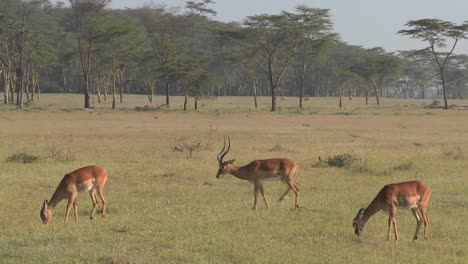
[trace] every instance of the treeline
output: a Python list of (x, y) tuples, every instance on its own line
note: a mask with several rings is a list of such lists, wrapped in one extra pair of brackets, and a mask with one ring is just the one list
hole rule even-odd
[[(433, 43), (432, 49), (390, 53), (379, 47), (367, 49), (345, 43), (334, 30), (330, 10), (299, 5), (294, 11), (270, 15), (258, 15), (247, 17), (241, 22), (224, 23), (216, 20), (216, 13), (211, 7), (213, 0), (189, 1), (182, 8), (159, 5), (148, 5), (137, 9), (113, 10), (105, 7), (111, 0), (70, 0), (71, 6), (62, 2), (54, 4), (46, 0), (27, 1), (15, 0), (1, 0), (0, 8), (0, 84), (4, 92), (4, 103), (15, 103), (20, 107), (38, 98), (41, 93), (53, 92), (64, 93), (85, 93), (85, 107), (90, 107), (89, 94), (96, 94), (98, 103), (112, 99), (114, 108), (129, 93), (146, 94), (150, 103), (155, 94), (166, 95), (166, 105), (170, 106), (170, 95), (180, 95), (197, 100), (204, 96), (252, 96), (255, 103), (257, 95), (272, 97), (271, 110), (275, 110), (277, 96), (298, 96), (298, 106), (302, 108), (303, 98), (313, 96), (337, 96), (341, 98), (359, 96), (367, 98), (374, 97), (378, 104), (382, 97), (419, 98), (466, 98), (468, 82), (468, 56), (453, 54), (436, 48), (452, 48), (450, 41), (458, 42), (466, 37), (467, 25), (457, 26), (445, 21), (417, 21), (429, 25), (444, 25), (436, 34), (440, 43)], [(399, 33), (418, 38), (417, 31), (422, 29), (408, 23), (409, 29)], [(458, 35), (452, 33), (457, 29)]]

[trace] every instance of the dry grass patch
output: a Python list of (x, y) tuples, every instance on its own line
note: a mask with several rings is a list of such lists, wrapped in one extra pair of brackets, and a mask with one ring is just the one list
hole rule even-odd
[[(468, 218), (465, 208), (468, 189), (465, 174), (468, 164), (460, 159), (454, 159), (458, 148), (467, 150), (468, 111), (460, 110), (438, 111), (426, 116), (427, 109), (420, 109), (421, 104), (428, 101), (382, 100), (382, 106), (366, 105), (359, 97), (345, 103), (346, 111), (353, 115), (334, 115), (337, 111), (337, 98), (311, 98), (305, 102), (305, 110), (295, 111), (296, 98), (280, 99), (282, 113), (268, 112), (269, 97), (259, 98), (260, 110), (253, 109), (251, 97), (206, 99), (199, 111), (180, 111), (184, 98), (174, 97), (170, 108), (159, 111), (135, 111), (135, 107), (148, 104), (144, 96), (126, 96), (117, 111), (110, 111), (110, 103), (99, 105), (91, 111), (81, 111), (82, 96), (44, 94), (31, 111), (16, 111), (0, 105), (1, 134), (0, 165), (0, 262), (13, 263), (313, 263), (466, 263), (468, 226), (462, 220)], [(368, 224), (359, 244), (354, 237), (351, 222), (358, 208), (366, 206), (384, 184), (420, 178), (429, 184), (433, 190), (429, 211), (431, 224), (428, 243), (410, 243), (416, 222), (410, 212), (401, 210), (398, 224), (401, 240), (397, 245), (385, 243), (387, 215), (379, 212)], [(243, 165), (255, 159), (283, 157), (295, 160), (300, 166), (296, 179), (301, 192), (301, 210), (292, 210), (292, 199), (279, 203), (274, 202), (287, 187), (276, 182), (265, 182), (265, 193), (272, 207), (268, 210), (261, 206), (255, 213), (251, 208), (253, 201), (253, 185), (228, 175), (219, 180), (214, 179), (218, 168), (216, 155), (222, 147), (224, 136), (230, 136), (232, 146), (227, 158), (235, 158), (237, 164)], [(86, 193), (78, 196), (80, 220), (76, 224), (71, 221), (64, 226), (65, 201), (57, 206), (51, 225), (43, 226), (38, 215), (42, 201), (50, 197), (64, 174), (88, 164), (102, 165), (110, 172), (106, 190), (110, 212), (105, 219), (88, 220), (91, 204)], [(356, 159), (349, 168), (312, 166), (318, 157), (331, 157), (348, 153)], [(9, 155), (23, 152), (49, 158), (28, 164), (4, 162)], [(172, 151), (181, 138), (188, 143), (199, 142), (203, 149), (194, 151), (190, 160), (187, 150), (181, 153)], [(156, 97), (154, 107), (164, 102), (164, 98)], [(441, 153), (452, 151), (448, 158)]]

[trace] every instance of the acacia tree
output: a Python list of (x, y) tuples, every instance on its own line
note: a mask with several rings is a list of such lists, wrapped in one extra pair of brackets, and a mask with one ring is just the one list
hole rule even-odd
[(102, 10), (104, 9), (111, 0), (69, 0), (74, 14), (73, 24), (76, 38), (78, 45), (78, 49), (80, 60), (80, 64), (84, 82), (83, 90), (84, 94), (84, 108), (90, 108), (90, 96), (91, 78), (92, 68), (91, 70), (92, 62), (92, 57), (96, 36), (95, 37), (96, 30)]
[(328, 9), (311, 8), (304, 5), (300, 5), (296, 7), (296, 13), (282, 12), (295, 26), (300, 33), (295, 36), (301, 39), (300, 45), (298, 48), (294, 70), (295, 72), (299, 98), (299, 107), (302, 108), (303, 106), (304, 84), (305, 74), (309, 67), (313, 58), (317, 56), (322, 49), (322, 47), (335, 40), (337, 36), (331, 32), (333, 25), (330, 18), (330, 14)]
[(384, 87), (390, 83), (398, 79), (399, 75), (402, 70), (403, 64), (401, 59), (393, 55), (384, 53), (381, 48), (376, 48), (369, 50), (368, 54), (357, 64), (350, 68), (352, 71), (358, 74), (363, 78), (368, 81), (374, 90), (375, 95), (377, 104), (378, 106), (380, 103), (380, 96), (382, 93)]
[(350, 70), (355, 64), (359, 62), (359, 58), (362, 56), (362, 52), (361, 48), (357, 48), (355, 47), (351, 48), (345, 44), (337, 42), (333, 45), (330, 45), (330, 51), (328, 55), (327, 55), (325, 71), (329, 72), (329, 78), (335, 82), (337, 90), (339, 97), (339, 108), (342, 108), (342, 98), (346, 93), (351, 99), (356, 89), (364, 80), (358, 74)]
[(170, 78), (171, 74), (170, 70), (173, 68), (171, 64), (177, 59), (177, 55), (181, 53), (181, 45), (177, 39), (178, 34), (184, 31), (186, 27), (185, 20), (183, 16), (177, 14), (177, 10), (173, 10), (170, 12), (166, 12), (163, 5), (154, 7), (150, 6), (146, 6), (142, 9), (139, 12), (148, 36), (151, 41), (151, 47), (157, 59), (158, 65), (158, 71), (161, 75), (160, 78), (162, 79), (165, 86), (166, 100), (166, 106), (170, 106), (169, 96), (171, 80)]
[(244, 24), (250, 28), (254, 35), (255, 47), (252, 52), (258, 53), (258, 57), (255, 57), (255, 62), (262, 73), (264, 73), (268, 81), (272, 99), (271, 108), (271, 112), (276, 111), (276, 91), (282, 81), (288, 67), (290, 66), (292, 58), (302, 39), (298, 37), (301, 33), (287, 16), (283, 14), (279, 15), (265, 15), (249, 16)]
[[(450, 56), (453, 52), (459, 40), (467, 38), (468, 26), (468, 21), (461, 25), (457, 25), (451, 22), (435, 19), (422, 19), (418, 20), (410, 20), (404, 25), (410, 29), (399, 30), (398, 34), (410, 36), (411, 38), (418, 39), (428, 42), (429, 46), (424, 49), (426, 50), (430, 50), (436, 62), (439, 69), (439, 72), (442, 83), (444, 104), (444, 108), (448, 110), (448, 105), (446, 91), (446, 87), (445, 74), (444, 70)], [(450, 46), (447, 44), (448, 38), (453, 41)], [(442, 49), (447, 48), (448, 46), (448, 50), (442, 51)]]
[[(106, 16), (106, 18), (97, 32), (96, 43), (96, 51), (98, 51), (96, 58), (100, 68), (104, 68), (107, 72), (110, 80), (110, 85), (112, 88), (112, 109), (116, 109), (116, 99), (117, 87), (119, 91), (120, 103), (123, 103), (123, 93), (127, 80), (124, 71), (132, 65), (134, 61), (141, 58), (143, 53), (142, 44), (144, 41), (142, 34), (132, 20), (123, 13), (119, 13), (112, 16)], [(107, 74), (102, 74), (103, 79)]]
[(193, 96), (195, 99), (194, 107), (195, 105), (195, 110), (198, 110), (198, 96), (202, 93), (203, 87), (207, 87), (206, 86), (212, 78), (212, 74), (206, 69), (206, 65), (207, 59), (203, 57), (199, 56), (192, 56), (186, 53), (183, 53), (178, 56), (177, 61), (171, 63), (169, 71), (171, 75), (170, 78), (177, 80), (178, 85), (180, 90), (184, 95), (184, 99), (183, 110), (185, 111), (187, 108), (188, 100), (188, 96)]
[(8, 104), (13, 100), (11, 91), (14, 88), (10, 85), (13, 77), (14, 53), (14, 37), (16, 30), (16, 26), (14, 22), (9, 18), (4, 15), (0, 17), (0, 72), (2, 73), (4, 81), (4, 104)]
[[(426, 50), (422, 51), (416, 51), (413, 50), (409, 51), (400, 51), (399, 53), (400, 57), (404, 58), (406, 62), (403, 73), (405, 78), (399, 82), (401, 90), (401, 94), (405, 99), (410, 91), (410, 87), (417, 87), (418, 91), (411, 91), (412, 93), (419, 92), (419, 97), (423, 99), (427, 99), (427, 88), (429, 83), (433, 78), (436, 73), (434, 66), (432, 63), (432, 55)], [(412, 84), (411, 86), (408, 84)]]
[[(4, 104), (13, 101), (13, 94), (16, 89), (16, 104), (18, 108), (23, 108), (23, 94), (25, 90), (30, 84), (29, 80), (30, 75), (35, 76), (32, 72), (31, 59), (33, 53), (41, 49), (36, 46), (31, 39), (35, 40), (31, 33), (31, 26), (27, 25), (27, 21), (35, 7), (37, 7), (44, 3), (44, 0), (27, 0), (19, 1), (8, 1), (1, 6), (4, 12), (0, 16), (0, 69), (2, 69), (4, 78), (4, 91), (5, 89)], [(28, 88), (26, 90), (28, 101), (30, 100)]]
[(468, 85), (468, 55), (458, 55), (456, 56), (452, 56), (447, 66), (446, 71), (446, 79), (448, 91), (449, 95), (451, 92), (451, 97), (454, 99), (463, 99), (467, 89)]

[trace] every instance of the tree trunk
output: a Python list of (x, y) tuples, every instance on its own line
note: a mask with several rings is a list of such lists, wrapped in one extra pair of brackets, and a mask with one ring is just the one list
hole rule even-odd
[(187, 92), (184, 92), (184, 99), (183, 110), (186, 111), (187, 107)]
[(39, 73), (35, 70), (33, 70), (32, 73), (32, 86), (31, 101), (34, 101), (34, 98), (37, 93), (37, 91), (39, 80)]
[(254, 104), (256, 109), (258, 108), (257, 95), (257, 80), (256, 73), (254, 69), (252, 69), (250, 70), (252, 82), (252, 91), (254, 99)]
[(257, 90), (256, 83), (255, 81), (253, 88), (253, 89), (254, 105), (257, 110), (258, 107), (257, 94)]
[(26, 101), (26, 103), (29, 103), (30, 101), (30, 70), (30, 66), (27, 66), (26, 68), (25, 85)]
[(112, 93), (113, 97), (112, 104), (112, 110), (115, 110), (116, 106), (116, 77), (114, 61), (114, 56), (112, 56)]
[(88, 109), (89, 107), (90, 109), (90, 89), (89, 76), (89, 72), (85, 72), (87, 73), (84, 73), (85, 86), (84, 87), (84, 108)]
[(16, 71), (16, 106), (21, 109), (22, 108), (23, 108), (22, 98), (23, 92), (23, 77), (22, 68), (21, 66), (17, 66)]
[(342, 94), (340, 91), (339, 98), (339, 107), (341, 110), (342, 106)]
[(376, 83), (373, 81), (371, 82), (374, 89), (375, 94), (376, 98), (377, 105), (379, 105), (379, 92), (380, 90)]
[(369, 96), (368, 88), (366, 88), (365, 91), (365, 105), (368, 105), (368, 94)]
[(276, 111), (276, 97), (275, 90), (272, 86), (271, 89), (271, 93), (272, 101), (271, 110), (272, 112)]
[(443, 69), (442, 68), (440, 69), (442, 82), (442, 87), (444, 103), (444, 109), (448, 109), (448, 105), (446, 93), (446, 90), (445, 77)]
[(169, 95), (169, 80), (167, 76), (165, 74), (164, 79), (164, 80), (166, 88), (166, 106), (168, 107), (170, 106)]
[(16, 75), (11, 73), (9, 74), (11, 74), (9, 82), (10, 82), (10, 93), (9, 97), (11, 98), (9, 100), (12, 104), (14, 100), (14, 95), (16, 88)]
[(154, 93), (154, 87), (151, 87), (150, 90), (149, 100), (150, 104), (152, 104)]
[(123, 92), (125, 87), (124, 86), (124, 81), (123, 72), (119, 67), (117, 71), (117, 76), (119, 85), (119, 89), (120, 103), (123, 103)]
[(104, 77), (103, 84), (103, 92), (104, 102), (107, 102), (107, 97), (109, 90), (109, 82), (107, 78), (108, 77)]
[(99, 77), (97, 77), (96, 82), (96, 91), (98, 102), (98, 104), (101, 104), (102, 103), (101, 98), (101, 94), (103, 82)]
[(422, 99), (426, 99), (426, 88), (424, 82), (421, 82), (420, 84), (422, 96)]
[(3, 73), (4, 77), (4, 104), (8, 104), (10, 102), (9, 98), (10, 90), (10, 74), (9, 69), (5, 68)]
[(41, 95), (40, 90), (40, 81), (38, 76), (37, 80), (37, 84), (36, 88), (37, 94), (37, 99), (40, 100), (40, 93)]

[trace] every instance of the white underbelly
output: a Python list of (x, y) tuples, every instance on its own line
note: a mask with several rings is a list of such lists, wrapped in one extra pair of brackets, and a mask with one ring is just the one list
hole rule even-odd
[(399, 196), (398, 199), (399, 207), (407, 208), (408, 209), (417, 208), (420, 197), (421, 196)]
[(88, 180), (83, 182), (77, 185), (77, 188), (78, 192), (88, 192), (94, 190), (96, 186), (95, 180), (94, 179), (90, 179)]

